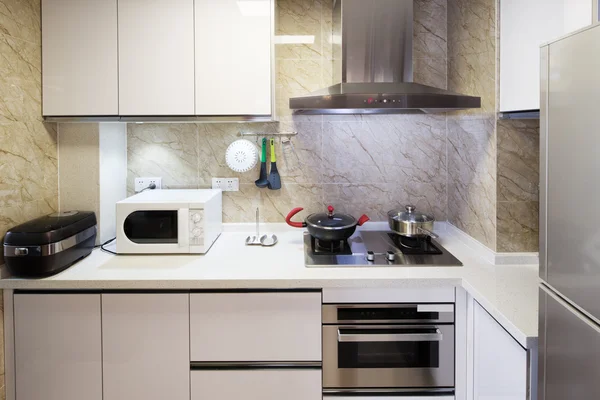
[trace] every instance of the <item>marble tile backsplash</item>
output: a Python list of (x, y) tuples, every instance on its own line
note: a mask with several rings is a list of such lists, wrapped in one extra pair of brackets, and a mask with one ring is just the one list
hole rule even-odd
[(498, 228), (497, 247), (499, 252), (525, 252), (538, 251), (539, 247), (539, 164), (540, 160), (539, 151), (539, 120), (500, 120), (498, 124), (498, 193), (497, 218)]
[(448, 154), (449, 194), (448, 212), (450, 221), (489, 247), (499, 252), (538, 252), (539, 174), (539, 121), (497, 120), (499, 51), (497, 46), (499, 33), (497, 28), (498, 0), (454, 0), (448, 2), (448, 89), (482, 97), (482, 108), (448, 114), (448, 134), (449, 150)]
[(497, 60), (496, 49), (496, 0), (454, 0), (448, 2), (448, 90), (482, 97), (482, 108), (450, 113), (448, 119), (449, 221), (492, 249), (496, 249), (497, 160), (496, 113), (497, 82), (496, 77)]
[[(133, 194), (133, 181), (136, 176), (162, 176), (164, 188), (210, 188), (212, 177), (238, 177), (240, 181), (240, 193), (224, 193), (224, 214), (226, 222), (253, 222), (255, 207), (261, 207), (264, 220), (270, 222), (283, 222), (286, 214), (294, 207), (301, 206), (309, 213), (321, 210), (330, 202), (339, 209), (356, 214), (370, 211), (372, 219), (385, 220), (387, 210), (413, 202), (422, 210), (431, 212), (439, 219), (446, 219), (447, 178), (445, 116), (371, 116), (351, 121), (316, 122), (299, 118), (287, 123), (257, 124), (128, 124), (128, 193)], [(299, 134), (292, 139), (294, 145), (276, 140), (277, 164), (284, 185), (280, 192), (257, 188), (254, 183), (258, 176), (258, 167), (247, 173), (235, 173), (226, 166), (225, 153), (227, 146), (239, 137), (238, 132), (258, 132), (267, 136), (271, 131), (295, 130)]]

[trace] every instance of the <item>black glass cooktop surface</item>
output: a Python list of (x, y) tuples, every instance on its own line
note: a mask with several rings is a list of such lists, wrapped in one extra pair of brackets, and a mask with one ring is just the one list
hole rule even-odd
[(429, 237), (417, 239), (401, 237), (389, 231), (377, 231), (359, 230), (346, 241), (336, 242), (320, 242), (307, 233), (304, 234), (305, 261), (306, 267), (364, 266), (376, 266), (380, 267), (387, 266), (433, 266), (440, 267), (444, 266), (453, 267), (462, 266), (461, 262), (437, 242)]

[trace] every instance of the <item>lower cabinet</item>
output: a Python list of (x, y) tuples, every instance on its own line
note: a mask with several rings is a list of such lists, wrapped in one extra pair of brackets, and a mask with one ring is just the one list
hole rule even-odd
[[(301, 365), (293, 367), (294, 362), (321, 361), (321, 297), (319, 292), (261, 293), (220, 293), (198, 294), (180, 293), (109, 293), (58, 293), (54, 294), (18, 293), (14, 294), (15, 368), (16, 400), (126, 400), (133, 399), (156, 400), (215, 400), (322, 400), (322, 370)], [(233, 365), (211, 369), (210, 364), (220, 358)], [(198, 366), (191, 370), (190, 349)]]
[(263, 370), (197, 370), (191, 372), (191, 400), (238, 400), (242, 399), (253, 400), (321, 400), (322, 396), (321, 370), (267, 369)]
[(14, 299), (15, 359), (16, 400), (102, 400), (102, 354), (101, 331), (101, 294), (15, 294)]
[(143, 294), (134, 293), (130, 294), (102, 294), (103, 383), (104, 393), (103, 400), (124, 400), (133, 399), (156, 400), (189, 400), (189, 383), (190, 369), (189, 346), (189, 294), (183, 293)]
[(528, 377), (529, 369), (529, 361), (528, 352), (508, 333), (502, 327), (491, 315), (474, 300), (473, 319), (473, 399), (478, 400), (524, 400), (529, 399)]

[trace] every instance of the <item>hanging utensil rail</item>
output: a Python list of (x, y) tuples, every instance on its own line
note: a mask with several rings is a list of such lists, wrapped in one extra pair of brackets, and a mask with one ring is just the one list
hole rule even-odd
[(255, 137), (261, 136), (270, 137), (290, 137), (298, 135), (298, 132), (286, 132), (268, 133), (244, 132), (240, 132), (239, 131), (238, 136), (246, 137), (250, 136)]

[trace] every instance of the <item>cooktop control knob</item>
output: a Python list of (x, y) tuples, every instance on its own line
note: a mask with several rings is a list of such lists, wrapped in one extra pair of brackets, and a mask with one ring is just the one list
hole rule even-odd
[(367, 261), (373, 262), (375, 260), (375, 256), (374, 252), (370, 251), (368, 251), (367, 254)]
[(395, 260), (395, 253), (391, 251), (387, 251), (386, 256), (387, 260), (390, 262), (394, 262)]
[(192, 218), (193, 222), (197, 223), (200, 222), (201, 218), (201, 217), (198, 213), (194, 213), (192, 216)]

